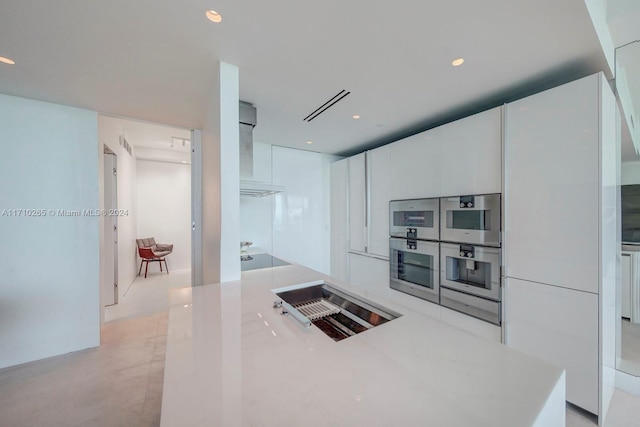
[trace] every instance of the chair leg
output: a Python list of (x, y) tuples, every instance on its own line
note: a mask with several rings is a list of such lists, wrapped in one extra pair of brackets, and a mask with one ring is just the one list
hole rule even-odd
[(160, 259), (159, 262), (160, 266), (160, 270), (161, 272), (163, 271), (162, 264), (162, 259)]
[(146, 262), (145, 274), (145, 278), (147, 278), (148, 268), (149, 264), (149, 260), (145, 260)]
[(169, 274), (168, 265), (167, 267), (166, 259), (164, 259), (165, 267), (167, 274)]
[(141, 260), (140, 268), (139, 269), (138, 276), (140, 276), (144, 260)]

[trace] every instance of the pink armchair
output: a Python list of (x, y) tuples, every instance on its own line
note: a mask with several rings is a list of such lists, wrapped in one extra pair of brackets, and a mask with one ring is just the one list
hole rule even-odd
[(145, 273), (145, 279), (147, 276), (149, 262), (159, 262), (161, 273), (162, 271), (162, 263), (164, 262), (167, 274), (169, 274), (168, 268), (165, 257), (171, 253), (173, 249), (173, 244), (157, 244), (154, 238), (137, 239), (136, 240), (138, 247), (138, 253), (141, 259), (141, 262), (138, 274), (140, 276), (143, 264), (146, 264)]

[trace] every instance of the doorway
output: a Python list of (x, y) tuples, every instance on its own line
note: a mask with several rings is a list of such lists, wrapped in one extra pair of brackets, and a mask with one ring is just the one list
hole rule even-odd
[[(104, 215), (104, 225), (105, 247), (104, 257), (105, 267), (105, 277), (101, 291), (103, 304), (105, 307), (113, 305), (118, 303), (118, 249), (117, 226), (117, 215)], [(105, 212), (117, 212), (117, 157), (115, 153), (105, 145), (104, 148), (104, 208)]]
[[(163, 310), (168, 304), (169, 288), (190, 286), (192, 243), (191, 193), (192, 131), (187, 129), (100, 114), (98, 127), (104, 171), (101, 175), (103, 195), (100, 200), (103, 213), (115, 212), (115, 215), (103, 215), (101, 229), (101, 293), (104, 323), (128, 317), (145, 315)], [(154, 238), (157, 244), (173, 245), (173, 251), (165, 257), (168, 269), (160, 270), (158, 263), (150, 264), (146, 279), (144, 268), (139, 276), (141, 261), (138, 251), (137, 239)]]

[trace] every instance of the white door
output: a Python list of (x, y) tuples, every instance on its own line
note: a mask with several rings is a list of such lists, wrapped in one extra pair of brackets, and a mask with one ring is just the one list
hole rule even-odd
[(368, 234), (367, 238), (368, 244), (367, 252), (373, 254), (387, 258), (389, 257), (389, 211), (390, 189), (390, 146), (386, 145), (367, 152), (367, 198), (368, 204), (367, 208), (368, 222)]
[[(102, 300), (105, 306), (113, 305), (117, 303), (118, 289), (118, 271), (117, 240), (117, 216), (113, 215), (104, 215), (104, 222), (105, 250), (104, 256), (105, 268), (105, 279), (102, 290)], [(117, 159), (116, 155), (105, 147), (104, 158), (104, 208), (107, 212), (117, 209)]]
[(344, 184), (348, 181), (348, 159), (344, 159), (331, 164), (330, 189), (330, 231), (331, 235), (330, 252), (330, 275), (341, 280), (349, 281), (348, 264), (349, 236), (348, 211), (348, 186)]
[(366, 254), (367, 248), (366, 229), (367, 225), (366, 220), (366, 173), (365, 152), (348, 158), (348, 175), (349, 179), (348, 190), (349, 228), (349, 250)]

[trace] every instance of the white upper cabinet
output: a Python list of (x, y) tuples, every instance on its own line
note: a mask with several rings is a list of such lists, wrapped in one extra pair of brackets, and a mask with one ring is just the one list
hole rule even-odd
[(440, 141), (433, 141), (430, 135), (431, 131), (427, 131), (390, 144), (390, 200), (413, 199), (417, 198), (440, 197), (440, 177), (441, 173), (440, 156)]
[(366, 182), (365, 153), (362, 153), (348, 158), (348, 183), (349, 195), (348, 199), (349, 217), (349, 250), (359, 252), (366, 252), (367, 239), (366, 220)]
[(431, 131), (433, 140), (440, 144), (441, 150), (441, 196), (501, 193), (502, 189), (502, 106), (442, 126)]
[(390, 196), (392, 200), (478, 194), (502, 193), (502, 106), (414, 135), (390, 145), (390, 157), (391, 161), (390, 174), (391, 179)]
[(600, 193), (599, 176), (599, 78), (593, 75), (508, 104), (506, 112), (505, 162), (505, 239), (507, 276), (589, 292), (598, 293), (599, 273), (599, 235)]
[(389, 211), (390, 189), (390, 146), (388, 145), (367, 152), (368, 227), (368, 253), (385, 257), (389, 257)]
[(349, 247), (348, 199), (348, 159), (344, 159), (331, 164), (330, 189), (330, 222), (331, 226), (330, 263), (330, 275), (342, 280), (348, 280), (348, 269), (347, 254)]

